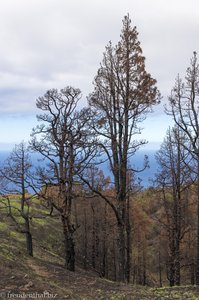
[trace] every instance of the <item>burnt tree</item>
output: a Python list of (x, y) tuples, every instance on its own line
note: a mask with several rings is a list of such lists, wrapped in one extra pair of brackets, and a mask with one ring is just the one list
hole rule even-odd
[[(186, 216), (186, 211), (184, 210), (186, 198), (184, 194), (193, 182), (190, 167), (192, 163), (192, 158), (188, 150), (188, 142), (186, 136), (182, 130), (181, 130), (176, 126), (173, 128), (168, 130), (167, 135), (160, 149), (156, 155), (156, 159), (159, 166), (159, 171), (156, 175), (156, 183), (162, 194), (162, 202), (164, 210), (164, 214), (161, 221), (165, 219), (164, 226), (166, 228), (168, 244), (168, 251), (167, 274), (170, 286), (180, 285), (180, 273), (182, 256), (181, 253), (181, 242), (186, 232), (189, 227), (186, 221), (185, 214)], [(186, 145), (187, 149), (183, 146)]]
[[(0, 170), (0, 179), (4, 182), (3, 187), (3, 193), (7, 195), (5, 199), (7, 200), (8, 215), (12, 218), (17, 230), (22, 233), (26, 235), (26, 241), (27, 253), (31, 256), (33, 256), (33, 249), (32, 236), (30, 226), (30, 220), (31, 216), (29, 211), (30, 201), (33, 196), (27, 193), (31, 185), (32, 177), (32, 165), (28, 149), (24, 143), (20, 143), (18, 146), (17, 144), (4, 163)], [(19, 199), (18, 200), (20, 203), (20, 207), (16, 207), (12, 202), (9, 195), (14, 195), (17, 194)], [(17, 221), (16, 214), (22, 217), (24, 221), (22, 225)]]
[(44, 112), (36, 117), (41, 124), (33, 129), (32, 136), (31, 146), (33, 150), (39, 153), (45, 162), (42, 167), (39, 168), (37, 172), (42, 186), (42, 197), (50, 202), (51, 207), (56, 209), (60, 214), (63, 229), (65, 249), (65, 265), (68, 270), (75, 271), (75, 253), (74, 234), (77, 229), (73, 221), (72, 202), (75, 196), (75, 184), (79, 174), (89, 161), (91, 155), (89, 141), (85, 125), (87, 121), (87, 115), (86, 108), (78, 112), (76, 108), (81, 95), (80, 90), (72, 87), (67, 87), (59, 91), (55, 89), (47, 91), (43, 97), (38, 98), (36, 102), (37, 108)]
[[(128, 15), (123, 19), (123, 26), (121, 34), (121, 39), (115, 47), (109, 43), (103, 56), (103, 60), (94, 81), (94, 91), (89, 97), (89, 103), (93, 116), (90, 126), (97, 140), (98, 145), (103, 157), (107, 157), (113, 177), (115, 192), (116, 204), (111, 206), (116, 216), (118, 228), (118, 234), (117, 279), (121, 281), (129, 280), (129, 276), (125, 275), (129, 273), (127, 263), (127, 255), (126, 251), (127, 247), (126, 234), (127, 214), (128, 188), (127, 175), (132, 155), (137, 151), (139, 147), (147, 142), (143, 140), (138, 141), (135, 137), (141, 133), (139, 125), (146, 117), (147, 113), (151, 111), (151, 107), (159, 102), (159, 93), (156, 87), (156, 80), (152, 78), (145, 68), (145, 61), (140, 44), (136, 27), (131, 28), (131, 21)], [(103, 197), (106, 202), (111, 204), (107, 197)]]
[(188, 149), (194, 158), (196, 167), (194, 167), (193, 171), (196, 175), (197, 195), (197, 201), (198, 205), (197, 212), (197, 246), (196, 269), (196, 284), (199, 285), (199, 66), (197, 62), (197, 54), (195, 51), (191, 61), (190, 66), (187, 70), (186, 76), (184, 81), (178, 76), (176, 80), (175, 85), (171, 92), (169, 99), (169, 103), (170, 105), (167, 109), (167, 113), (172, 116), (176, 124), (186, 135), (192, 147)]

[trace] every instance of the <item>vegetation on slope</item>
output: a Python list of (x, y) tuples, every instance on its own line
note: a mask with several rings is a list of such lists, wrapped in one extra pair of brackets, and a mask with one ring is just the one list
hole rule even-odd
[[(4, 209), (0, 209), (0, 237), (1, 241), (0, 246), (0, 298), (4, 300), (7, 298), (18, 299), (19, 295), (35, 299), (42, 295), (49, 298), (61, 299), (83, 299), (87, 300), (92, 299), (141, 299), (199, 299), (199, 287), (190, 286), (169, 288), (155, 288), (143, 287), (136, 285), (120, 283), (100, 278), (96, 273), (85, 271), (78, 266), (75, 273), (69, 271), (64, 268), (64, 264), (62, 238), (62, 229), (58, 219), (47, 216), (48, 212), (41, 207), (38, 200), (34, 199), (31, 204), (31, 213), (33, 217), (31, 223), (33, 236), (34, 252), (34, 258), (26, 254), (25, 238), (23, 233), (17, 232), (12, 220)], [(15, 196), (12, 203), (17, 204), (17, 197)]]

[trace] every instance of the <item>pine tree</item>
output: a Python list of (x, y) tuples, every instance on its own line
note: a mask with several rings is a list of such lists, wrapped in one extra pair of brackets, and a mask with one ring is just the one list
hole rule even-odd
[(130, 159), (140, 146), (147, 142), (144, 140), (137, 141), (135, 136), (141, 133), (141, 129), (138, 124), (146, 118), (147, 113), (151, 111), (151, 107), (159, 102), (159, 93), (156, 86), (156, 82), (145, 69), (145, 61), (140, 44), (136, 27), (131, 28), (131, 21), (129, 16), (125, 16), (123, 22), (123, 26), (121, 34), (121, 39), (115, 47), (109, 43), (103, 56), (103, 60), (94, 81), (94, 91), (89, 98), (89, 102), (93, 115), (91, 125), (93, 133), (96, 137), (98, 145), (103, 153), (107, 156), (114, 181), (116, 204), (113, 208), (117, 220), (118, 228), (118, 280), (122, 281), (126, 281), (127, 257), (126, 249), (127, 245), (126, 236), (128, 187), (127, 176), (130, 164)]

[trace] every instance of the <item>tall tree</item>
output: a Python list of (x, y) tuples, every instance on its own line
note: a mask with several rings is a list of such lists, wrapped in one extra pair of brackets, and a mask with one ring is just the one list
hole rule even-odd
[[(28, 194), (28, 190), (30, 187), (30, 183), (32, 179), (31, 168), (32, 170), (32, 165), (28, 149), (25, 144), (22, 142), (14, 148), (10, 155), (5, 161), (3, 165), (0, 170), (0, 179), (4, 181), (4, 190), (3, 192), (7, 194), (8, 205), (9, 211), (9, 215), (12, 219), (17, 227), (18, 231), (25, 234), (26, 236), (27, 251), (30, 256), (33, 256), (33, 251), (32, 236), (30, 228), (30, 218), (29, 203), (32, 196)], [(16, 207), (9, 198), (9, 195), (17, 194), (20, 202), (20, 206)], [(24, 222), (23, 224), (19, 224), (15, 215), (13, 212), (15, 210), (23, 218)]]
[[(156, 155), (156, 159), (159, 166), (159, 172), (156, 176), (156, 183), (161, 190), (163, 202), (163, 207), (165, 212), (167, 233), (168, 241), (168, 279), (170, 283), (170, 286), (176, 285), (180, 285), (180, 280), (181, 258), (180, 247), (181, 241), (186, 231), (188, 226), (186, 223), (183, 209), (184, 205), (183, 193), (193, 182), (191, 177), (190, 166), (192, 163), (192, 158), (188, 149), (188, 144), (186, 136), (182, 130), (176, 126), (173, 128), (168, 130), (167, 135), (160, 149)], [(184, 145), (186, 145), (186, 150)]]
[[(129, 16), (125, 16), (123, 22), (123, 26), (121, 34), (121, 39), (115, 47), (109, 43), (103, 56), (103, 60), (94, 81), (94, 91), (89, 97), (89, 104), (93, 114), (91, 125), (94, 134), (98, 140), (97, 142), (100, 149), (107, 157), (113, 177), (115, 190), (116, 204), (112, 206), (117, 220), (118, 228), (118, 280), (126, 281), (126, 223), (127, 199), (128, 190), (127, 175), (131, 157), (137, 150), (142, 145), (147, 142), (143, 140), (137, 141), (134, 135), (141, 134), (141, 129), (138, 125), (145, 119), (148, 112), (151, 111), (151, 106), (159, 102), (159, 93), (155, 85), (156, 81), (151, 76), (145, 69), (145, 59), (142, 54), (142, 50), (138, 38), (138, 33), (135, 27), (131, 28), (131, 21)], [(105, 200), (110, 203), (105, 196)]]
[[(77, 103), (81, 97), (81, 91), (72, 87), (67, 87), (59, 91), (55, 89), (47, 91), (45, 95), (37, 99), (36, 105), (44, 113), (37, 116), (38, 121), (43, 123), (34, 129), (33, 128), (31, 146), (33, 150), (38, 152), (45, 161), (43, 167), (39, 168), (38, 172), (43, 188), (43, 197), (51, 202), (51, 207), (56, 209), (60, 214), (63, 227), (65, 250), (65, 265), (68, 270), (75, 271), (75, 252), (74, 235), (76, 228), (72, 216), (72, 202), (75, 196), (75, 182), (79, 173), (80, 173), (90, 158), (90, 151), (89, 140), (85, 126), (87, 119), (86, 109), (76, 112)], [(87, 147), (84, 146), (86, 142)]]
[(199, 285), (199, 66), (197, 62), (197, 54), (198, 53), (194, 52), (191, 62), (190, 66), (187, 70), (186, 76), (184, 81), (178, 76), (176, 80), (175, 85), (171, 92), (171, 96), (169, 98), (169, 102), (170, 106), (167, 109), (167, 113), (173, 116), (175, 122), (181, 129), (186, 135), (189, 140), (191, 147), (190, 151), (196, 161), (197, 167), (194, 171), (197, 175), (197, 200), (198, 204), (197, 213), (197, 247), (196, 270), (196, 284)]

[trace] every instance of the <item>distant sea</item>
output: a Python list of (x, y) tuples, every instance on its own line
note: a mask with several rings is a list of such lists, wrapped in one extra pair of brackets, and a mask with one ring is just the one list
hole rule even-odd
[(2, 165), (3, 161), (9, 156), (10, 152), (5, 150), (6, 151), (0, 151), (0, 165)]
[(143, 165), (144, 155), (146, 155), (148, 156), (149, 164), (149, 168), (146, 168), (143, 172), (137, 173), (137, 177), (138, 177), (142, 180), (141, 185), (143, 185), (143, 187), (147, 187), (152, 186), (152, 180), (153, 180), (156, 173), (157, 173), (158, 165), (155, 158), (155, 153), (156, 155), (157, 150), (150, 150), (144, 149), (146, 150), (141, 150), (132, 158), (132, 162), (135, 167), (139, 167), (141, 169)]
[[(155, 159), (155, 156), (156, 150), (150, 150), (144, 149), (146, 150), (140, 150), (137, 154), (132, 157), (132, 162), (131, 162), (133, 169), (141, 169), (143, 168), (144, 156), (147, 155), (149, 160), (149, 166), (151, 166), (143, 171), (144, 172), (137, 173), (137, 177), (139, 177), (142, 181), (141, 180), (141, 185), (146, 188), (147, 187), (151, 186), (152, 184), (151, 180), (153, 179), (155, 174), (157, 171), (157, 163)], [(2, 165), (5, 159), (9, 156), (10, 152), (8, 151), (0, 151), (0, 166)], [(109, 167), (107, 166), (103, 166), (102, 168), (105, 174), (105, 175), (109, 176), (110, 174)], [(33, 154), (32, 159), (32, 164), (37, 163), (37, 156)]]

